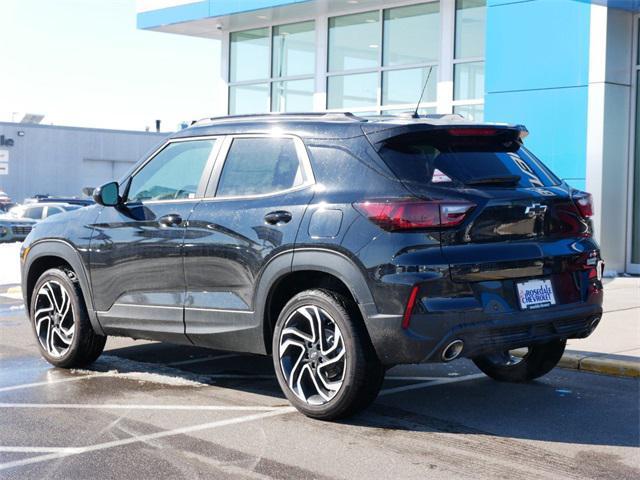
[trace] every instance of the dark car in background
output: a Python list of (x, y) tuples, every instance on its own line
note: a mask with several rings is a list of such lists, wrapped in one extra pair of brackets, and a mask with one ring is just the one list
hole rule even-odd
[(10, 206), (14, 204), (13, 203), (11, 199), (5, 192), (0, 190), (0, 212), (2, 212), (7, 211)]
[(82, 207), (79, 205), (74, 205), (66, 203), (52, 203), (43, 204), (34, 204), (16, 205), (9, 209), (7, 213), (0, 215), (0, 242), (4, 243), (20, 241), (24, 240), (31, 231), (34, 225), (39, 221), (52, 216), (69, 211), (75, 210)]
[(560, 180), (522, 144), (527, 130), (522, 126), (468, 123), (456, 115), (419, 118), (360, 118), (346, 113), (232, 117), (203, 121), (172, 136), (119, 183), (108, 183), (95, 192), (96, 205), (46, 220), (29, 236), (22, 249), (22, 281), (26, 304), (42, 355), (55, 366), (71, 368), (91, 363), (101, 354), (107, 334), (271, 355), (279, 383), (290, 402), (310, 417), (329, 419), (343, 417), (366, 407), (377, 395), (387, 369), (397, 364), (448, 361), (467, 356), (492, 379), (523, 382), (547, 374), (561, 359), (567, 338), (586, 338), (594, 329), (602, 316), (602, 259), (591, 228), (591, 197)]

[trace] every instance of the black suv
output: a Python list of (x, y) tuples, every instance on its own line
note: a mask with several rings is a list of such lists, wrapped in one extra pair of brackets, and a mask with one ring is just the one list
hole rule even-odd
[(21, 251), (23, 293), (42, 355), (56, 367), (77, 367), (94, 361), (102, 352), (107, 334), (272, 355), (278, 380), (289, 401), (306, 415), (330, 420), (363, 409), (377, 396), (386, 369), (396, 364), (451, 361), (459, 357), (470, 357), (483, 372), (500, 381), (527, 381), (547, 373), (560, 361), (567, 339), (586, 337), (594, 330), (602, 315), (602, 261), (590, 227), (591, 197), (560, 180), (523, 146), (525, 127), (470, 123), (455, 115), (417, 118), (379, 117), (364, 119), (346, 113), (231, 117), (202, 121), (171, 136), (118, 183), (108, 183), (95, 192), (96, 205), (45, 220), (30, 234)]

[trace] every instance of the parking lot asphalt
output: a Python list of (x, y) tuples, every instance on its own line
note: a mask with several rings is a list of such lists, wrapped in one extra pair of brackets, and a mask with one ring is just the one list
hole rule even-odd
[(442, 365), (399, 366), (389, 371), (379, 399), (366, 412), (336, 424), (308, 419), (291, 408), (277, 386), (270, 358), (110, 337), (104, 355), (87, 370), (67, 371), (54, 368), (41, 359), (19, 299), (0, 298), (0, 479), (49, 479), (266, 478), (369, 478), (528, 478), (600, 478), (623, 479), (640, 478), (640, 381), (632, 378), (618, 378), (559, 368), (532, 384), (503, 384), (484, 377), (468, 360)]

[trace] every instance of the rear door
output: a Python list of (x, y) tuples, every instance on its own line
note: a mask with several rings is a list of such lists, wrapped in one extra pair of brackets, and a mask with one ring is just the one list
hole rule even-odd
[(295, 136), (235, 135), (226, 138), (207, 190), (206, 198), (196, 206), (188, 224), (184, 249), (186, 286), (185, 313), (186, 334), (196, 345), (247, 351), (260, 351), (263, 347), (261, 319), (255, 317), (253, 301), (256, 286), (261, 270), (268, 261), (279, 253), (292, 249), (303, 214), (312, 197), (314, 180), (306, 150), (301, 140)]
[[(452, 228), (442, 228), (440, 235), (443, 254), (449, 263), (452, 279), (461, 282), (495, 282), (493, 294), (487, 293), (487, 298), (510, 298), (516, 303), (517, 284), (532, 278), (551, 281), (556, 291), (555, 303), (571, 303), (584, 297), (581, 286), (573, 274), (583, 268), (597, 246), (592, 240), (588, 208), (580, 210), (578, 202), (589, 203), (586, 194), (575, 191), (561, 181), (521, 144), (518, 129), (465, 127), (453, 128), (449, 127), (397, 136), (379, 146), (380, 155), (416, 196), (439, 200), (458, 201), (470, 206), (463, 221)], [(548, 285), (534, 282), (531, 287)]]

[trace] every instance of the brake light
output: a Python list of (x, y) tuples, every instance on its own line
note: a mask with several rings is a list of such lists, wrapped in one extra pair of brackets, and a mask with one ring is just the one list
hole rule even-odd
[(584, 218), (588, 218), (593, 216), (593, 204), (592, 195), (585, 192), (581, 192), (573, 196), (573, 200), (580, 214)]
[(417, 285), (412, 288), (403, 317), (402, 326), (403, 329), (408, 329), (410, 325), (410, 319), (416, 302), (418, 291), (419, 293), (419, 288)]
[(392, 200), (388, 201), (367, 201), (353, 205), (371, 221), (387, 231), (410, 230), (447, 227), (452, 227), (462, 223), (468, 212), (476, 206), (472, 203), (461, 201), (431, 201), (409, 200)]
[(497, 134), (497, 130), (492, 128), (456, 128), (452, 129), (448, 129), (448, 133), (453, 136), (492, 136)]

